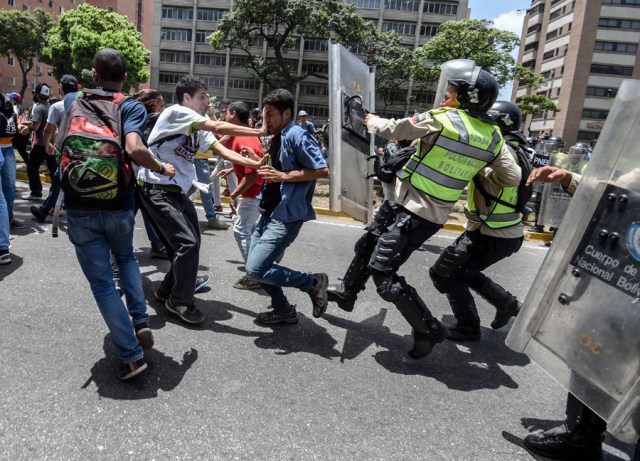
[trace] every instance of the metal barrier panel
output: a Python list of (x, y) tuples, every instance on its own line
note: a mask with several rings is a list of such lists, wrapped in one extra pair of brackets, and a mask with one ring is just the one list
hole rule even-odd
[(608, 422), (608, 430), (624, 441), (636, 442), (640, 433), (640, 158), (638, 154), (636, 135), (640, 122), (640, 81), (627, 80), (621, 87), (590, 162), (549, 251), (507, 339), (508, 346), (528, 355), (572, 393)]
[(372, 215), (373, 180), (367, 177), (373, 170), (368, 158), (372, 149), (371, 137), (362, 126), (365, 110), (373, 111), (375, 102), (374, 93), (374, 77), (367, 65), (341, 45), (330, 43), (329, 48), (330, 130), (330, 145), (329, 160), (331, 171), (331, 186), (330, 197), (332, 209), (346, 213), (359, 220), (368, 222)]

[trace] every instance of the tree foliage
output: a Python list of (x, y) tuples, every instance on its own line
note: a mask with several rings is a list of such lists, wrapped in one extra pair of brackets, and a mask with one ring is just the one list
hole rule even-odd
[(22, 74), (22, 81), (20, 93), (22, 96), (29, 84), (27, 75), (33, 67), (45, 42), (47, 34), (53, 23), (51, 15), (40, 7), (33, 11), (5, 10), (0, 11), (0, 56), (8, 57), (13, 56), (17, 62)]
[(54, 73), (57, 79), (66, 74), (74, 74), (83, 85), (89, 86), (93, 84), (91, 76), (91, 64), (94, 54), (101, 49), (109, 47), (120, 51), (124, 57), (127, 67), (128, 79), (125, 85), (125, 90), (147, 81), (149, 77), (148, 67), (150, 52), (144, 48), (141, 39), (141, 34), (126, 17), (115, 13), (107, 13), (102, 9), (94, 7), (88, 4), (83, 4), (60, 15), (58, 23), (49, 31), (46, 45), (43, 51), (43, 61), (54, 66)]
[[(343, 3), (337, 0), (235, 0), (231, 11), (227, 13), (220, 19), (217, 30), (209, 36), (209, 41), (214, 49), (219, 50), (226, 48), (242, 51), (247, 57), (247, 66), (257, 80), (264, 82), (268, 89), (281, 87), (292, 90), (298, 82), (312, 75), (327, 79), (325, 75), (316, 75), (311, 68), (298, 77), (297, 66), (298, 51), (293, 51), (298, 36), (308, 39), (324, 39), (329, 38), (350, 48), (369, 42), (369, 37), (376, 34), (374, 25), (369, 21), (365, 20), (358, 14), (354, 5)], [(262, 49), (251, 46), (260, 37), (266, 43), (268, 51), (266, 59), (262, 57)]]

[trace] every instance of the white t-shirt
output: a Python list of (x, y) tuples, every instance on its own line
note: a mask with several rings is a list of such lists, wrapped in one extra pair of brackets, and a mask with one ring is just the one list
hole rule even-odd
[(64, 106), (64, 101), (62, 100), (55, 103), (50, 107), (48, 115), (47, 122), (59, 128), (61, 122), (63, 118), (65, 113)]
[(193, 158), (203, 142), (201, 132), (194, 128), (210, 119), (205, 116), (201, 115), (189, 108), (178, 105), (173, 105), (164, 110), (160, 115), (148, 139), (149, 148), (155, 158), (164, 163), (170, 163), (176, 168), (176, 176), (172, 179), (145, 168), (139, 168), (137, 178), (145, 182), (153, 184), (178, 185), (184, 193), (188, 193), (193, 181), (196, 177), (195, 168), (193, 164)]

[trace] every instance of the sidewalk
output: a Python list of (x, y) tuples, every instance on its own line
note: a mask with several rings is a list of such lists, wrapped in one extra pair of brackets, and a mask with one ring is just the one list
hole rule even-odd
[[(319, 207), (314, 207), (316, 214), (320, 216), (325, 216), (343, 219), (358, 222), (358, 221), (343, 212), (331, 210), (327, 208)], [(551, 233), (545, 233), (533, 232), (525, 230), (525, 240), (543, 242), (551, 241), (553, 237)], [(457, 233), (462, 233), (464, 230), (464, 224), (463, 224), (454, 220), (449, 220), (444, 226), (445, 230)], [(28, 182), (28, 178), (26, 173), (19, 171), (17, 173), (17, 180)], [(41, 181), (49, 185), (50, 181), (49, 176), (41, 173)], [(223, 203), (229, 204), (229, 198), (223, 196), (222, 199)], [(196, 201), (199, 201), (199, 197)]]

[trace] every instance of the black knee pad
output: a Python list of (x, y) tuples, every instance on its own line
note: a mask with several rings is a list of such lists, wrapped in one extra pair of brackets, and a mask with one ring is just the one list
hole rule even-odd
[(377, 286), (377, 292), (382, 299), (388, 302), (393, 303), (401, 294), (403, 289), (400, 283), (389, 280), (384, 282)]
[(429, 275), (431, 279), (434, 286), (440, 293), (445, 294), (449, 292), (447, 278), (442, 277), (435, 272), (434, 267), (429, 269)]
[(391, 231), (385, 233), (380, 237), (374, 250), (369, 264), (372, 269), (380, 272), (389, 274), (398, 271), (400, 260), (400, 253), (406, 237), (402, 235), (401, 229), (397, 227)]

